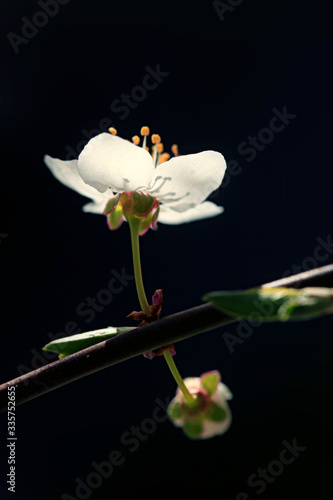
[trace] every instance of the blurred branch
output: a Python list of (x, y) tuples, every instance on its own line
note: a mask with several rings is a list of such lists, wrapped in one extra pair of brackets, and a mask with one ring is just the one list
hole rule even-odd
[[(210, 304), (204, 304), (166, 317), (137, 329), (119, 335), (115, 337), (92, 346), (0, 385), (0, 411), (7, 410), (7, 386), (15, 386), (16, 392), (16, 406), (78, 379), (151, 350), (179, 341), (203, 332), (208, 331), (235, 321), (235, 319), (217, 310)], [(301, 288), (309, 286), (322, 287), (333, 287), (333, 264), (263, 285), (273, 287), (288, 287)]]

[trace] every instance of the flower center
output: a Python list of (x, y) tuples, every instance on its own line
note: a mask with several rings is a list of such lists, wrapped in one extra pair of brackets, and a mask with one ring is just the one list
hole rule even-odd
[[(139, 134), (143, 137), (141, 147), (147, 150), (151, 154), (155, 168), (158, 165), (170, 159), (170, 154), (164, 151), (164, 146), (161, 140), (160, 135), (156, 134), (152, 134), (150, 138), (151, 145), (150, 149), (147, 145), (148, 139), (150, 135), (150, 130), (148, 126), (142, 126)], [(132, 137), (132, 141), (135, 145), (139, 146), (141, 141), (140, 136), (136, 135)], [(178, 148), (179, 147), (175, 144), (171, 146), (171, 150), (174, 156), (179, 156)], [(113, 135), (117, 135), (117, 131), (114, 127), (110, 127), (109, 132)]]
[(193, 403), (189, 404), (184, 400), (182, 403), (182, 407), (185, 414), (189, 416), (189, 417), (197, 415), (202, 412), (203, 412), (209, 403), (209, 399), (208, 396), (201, 391), (200, 390), (197, 392), (192, 392), (190, 391), (194, 399)]

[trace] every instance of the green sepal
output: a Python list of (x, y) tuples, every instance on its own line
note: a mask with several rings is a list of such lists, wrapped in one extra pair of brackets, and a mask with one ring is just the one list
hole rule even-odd
[(202, 420), (198, 418), (191, 418), (189, 417), (185, 419), (185, 420), (183, 428), (184, 433), (190, 438), (193, 439), (199, 439), (202, 433), (203, 429)]
[(116, 208), (109, 213), (108, 212), (107, 219), (109, 228), (113, 230), (118, 229), (121, 225), (123, 221), (123, 209), (120, 203), (115, 207)]
[(205, 374), (203, 374), (200, 378), (201, 384), (206, 391), (210, 395), (214, 394), (217, 388), (218, 384), (220, 380), (220, 376), (218, 372), (216, 371), (212, 371)]
[(213, 402), (211, 402), (208, 408), (205, 413), (205, 418), (212, 421), (216, 422), (220, 422), (224, 421), (227, 417), (227, 413), (225, 409), (222, 407)]
[(135, 191), (131, 193), (131, 207), (134, 214), (139, 217), (145, 217), (150, 214), (156, 203), (156, 198), (148, 194), (143, 193)]
[(327, 289), (327, 295), (324, 294), (308, 293), (306, 289), (278, 288), (257, 288), (244, 291), (224, 292), (223, 291), (206, 294), (202, 299), (212, 303), (213, 305), (227, 314), (236, 318), (245, 318), (262, 321), (277, 321), (298, 320), (307, 319), (319, 316), (323, 313), (327, 312), (332, 304), (332, 300), (329, 293), (329, 289)]
[(179, 402), (171, 402), (168, 407), (167, 410), (167, 414), (169, 419), (172, 421), (181, 419), (183, 415), (182, 416), (181, 406)]
[(125, 332), (132, 330), (136, 327), (106, 327), (108, 328), (78, 334), (54, 340), (43, 347), (43, 351), (49, 351), (58, 353), (60, 358), (62, 358), (86, 348)]
[(118, 195), (113, 196), (107, 203), (104, 210), (103, 214), (105, 215), (113, 211), (117, 205), (119, 201), (121, 194), (116, 194)]
[(139, 226), (139, 234), (140, 236), (144, 234), (145, 234), (152, 224), (153, 220), (153, 215), (154, 214), (150, 213), (146, 216), (141, 218)]

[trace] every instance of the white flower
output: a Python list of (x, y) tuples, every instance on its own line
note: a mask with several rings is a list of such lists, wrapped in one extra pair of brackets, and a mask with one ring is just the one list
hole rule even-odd
[(227, 386), (221, 382), (220, 373), (215, 370), (205, 373), (199, 377), (190, 377), (184, 379), (185, 385), (194, 398), (194, 404), (189, 404), (180, 389), (177, 389), (175, 398), (170, 402), (167, 413), (170, 419), (176, 426), (182, 427), (186, 435), (193, 439), (206, 439), (214, 436), (223, 434), (229, 429), (232, 419), (230, 410), (227, 401), (234, 397)]
[[(140, 139), (135, 135), (132, 143), (115, 135), (116, 130), (110, 129), (111, 133), (102, 133), (91, 139), (80, 154), (78, 160), (64, 161), (45, 155), (44, 161), (56, 178), (66, 186), (91, 199), (93, 201), (83, 206), (83, 211), (99, 214), (105, 213), (105, 206), (116, 194), (137, 192), (147, 194), (155, 200), (154, 207), (156, 214), (151, 224), (153, 228), (157, 218), (160, 222), (168, 224), (178, 224), (220, 215), (224, 209), (205, 199), (220, 186), (226, 170), (226, 164), (223, 155), (214, 151), (206, 151), (195, 154), (179, 156), (177, 147), (173, 146), (175, 157), (167, 159), (171, 156), (163, 152), (163, 146), (158, 135), (152, 135), (152, 155), (147, 151), (146, 142), (149, 131), (148, 127), (142, 127), (141, 132), (144, 137), (142, 148), (138, 146)], [(112, 229), (118, 228), (124, 218), (118, 207), (118, 216), (112, 215), (117, 219), (109, 224)], [(117, 204), (112, 205), (112, 213)]]

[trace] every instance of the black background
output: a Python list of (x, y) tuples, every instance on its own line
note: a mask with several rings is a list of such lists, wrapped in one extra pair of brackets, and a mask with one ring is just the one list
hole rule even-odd
[[(109, 283), (111, 269), (132, 271), (128, 226), (109, 232), (104, 217), (80, 211), (86, 199), (55, 181), (42, 161), (45, 153), (65, 160), (70, 147), (79, 154), (79, 143), (87, 140), (83, 131), (98, 131), (101, 120), (108, 118), (123, 138), (131, 138), (144, 124), (161, 135), (167, 150), (176, 141), (182, 154), (211, 149), (222, 152), (229, 163), (235, 159), (242, 169), (211, 199), (225, 207), (225, 213), (217, 218), (176, 226), (159, 225), (158, 232), (150, 231), (141, 240), (143, 273), (148, 295), (161, 286), (165, 294), (164, 316), (200, 303), (202, 295), (211, 290), (246, 288), (276, 279), (284, 274), (332, 263), (332, 252), (320, 261), (313, 256), (320, 237), (326, 242), (332, 232), (331, 161), (332, 137), (332, 2), (245, 0), (221, 19), (211, 2), (121, 3), (71, 0), (15, 53), (7, 33), (21, 34), (25, 16), (30, 21), (41, 8), (36, 2), (1, 2), (2, 53), (0, 111), (3, 143), (0, 194), (1, 216), (0, 233), (9, 235), (0, 243), (1, 323), (1, 382), (17, 376), (19, 364), (31, 370), (43, 345), (73, 321), (81, 331), (128, 323), (124, 316), (138, 307), (133, 281), (88, 323), (77, 311), (79, 304), (96, 294)], [(183, 376), (198, 376), (205, 371), (217, 368), (235, 396), (230, 404), (234, 424), (225, 435), (201, 442), (191, 441), (166, 420), (133, 452), (121, 442), (121, 436), (153, 415), (156, 398), (174, 397), (175, 385), (162, 358), (149, 361), (141, 356), (66, 386), (17, 408), (17, 500), (58, 500), (65, 492), (75, 498), (76, 477), (85, 480), (94, 470), (91, 462), (105, 461), (112, 450), (118, 449), (126, 460), (90, 495), (91, 499), (130, 498), (141, 493), (150, 498), (194, 493), (229, 500), (241, 500), (240, 492), (247, 492), (250, 499), (330, 498), (332, 458), (332, 321), (330, 317), (305, 323), (261, 325), (231, 352), (222, 334), (237, 334), (237, 324), (178, 343), (176, 362)], [(278, 458), (284, 441), (294, 442), (306, 448), (261, 494), (247, 484), (249, 476)], [(297, 115), (250, 163), (238, 145), (269, 125), (274, 109)], [(111, 103), (143, 82), (147, 65), (170, 74), (125, 116), (110, 110)], [(1, 417), (1, 498), (14, 498), (7, 491), (6, 414)]]

